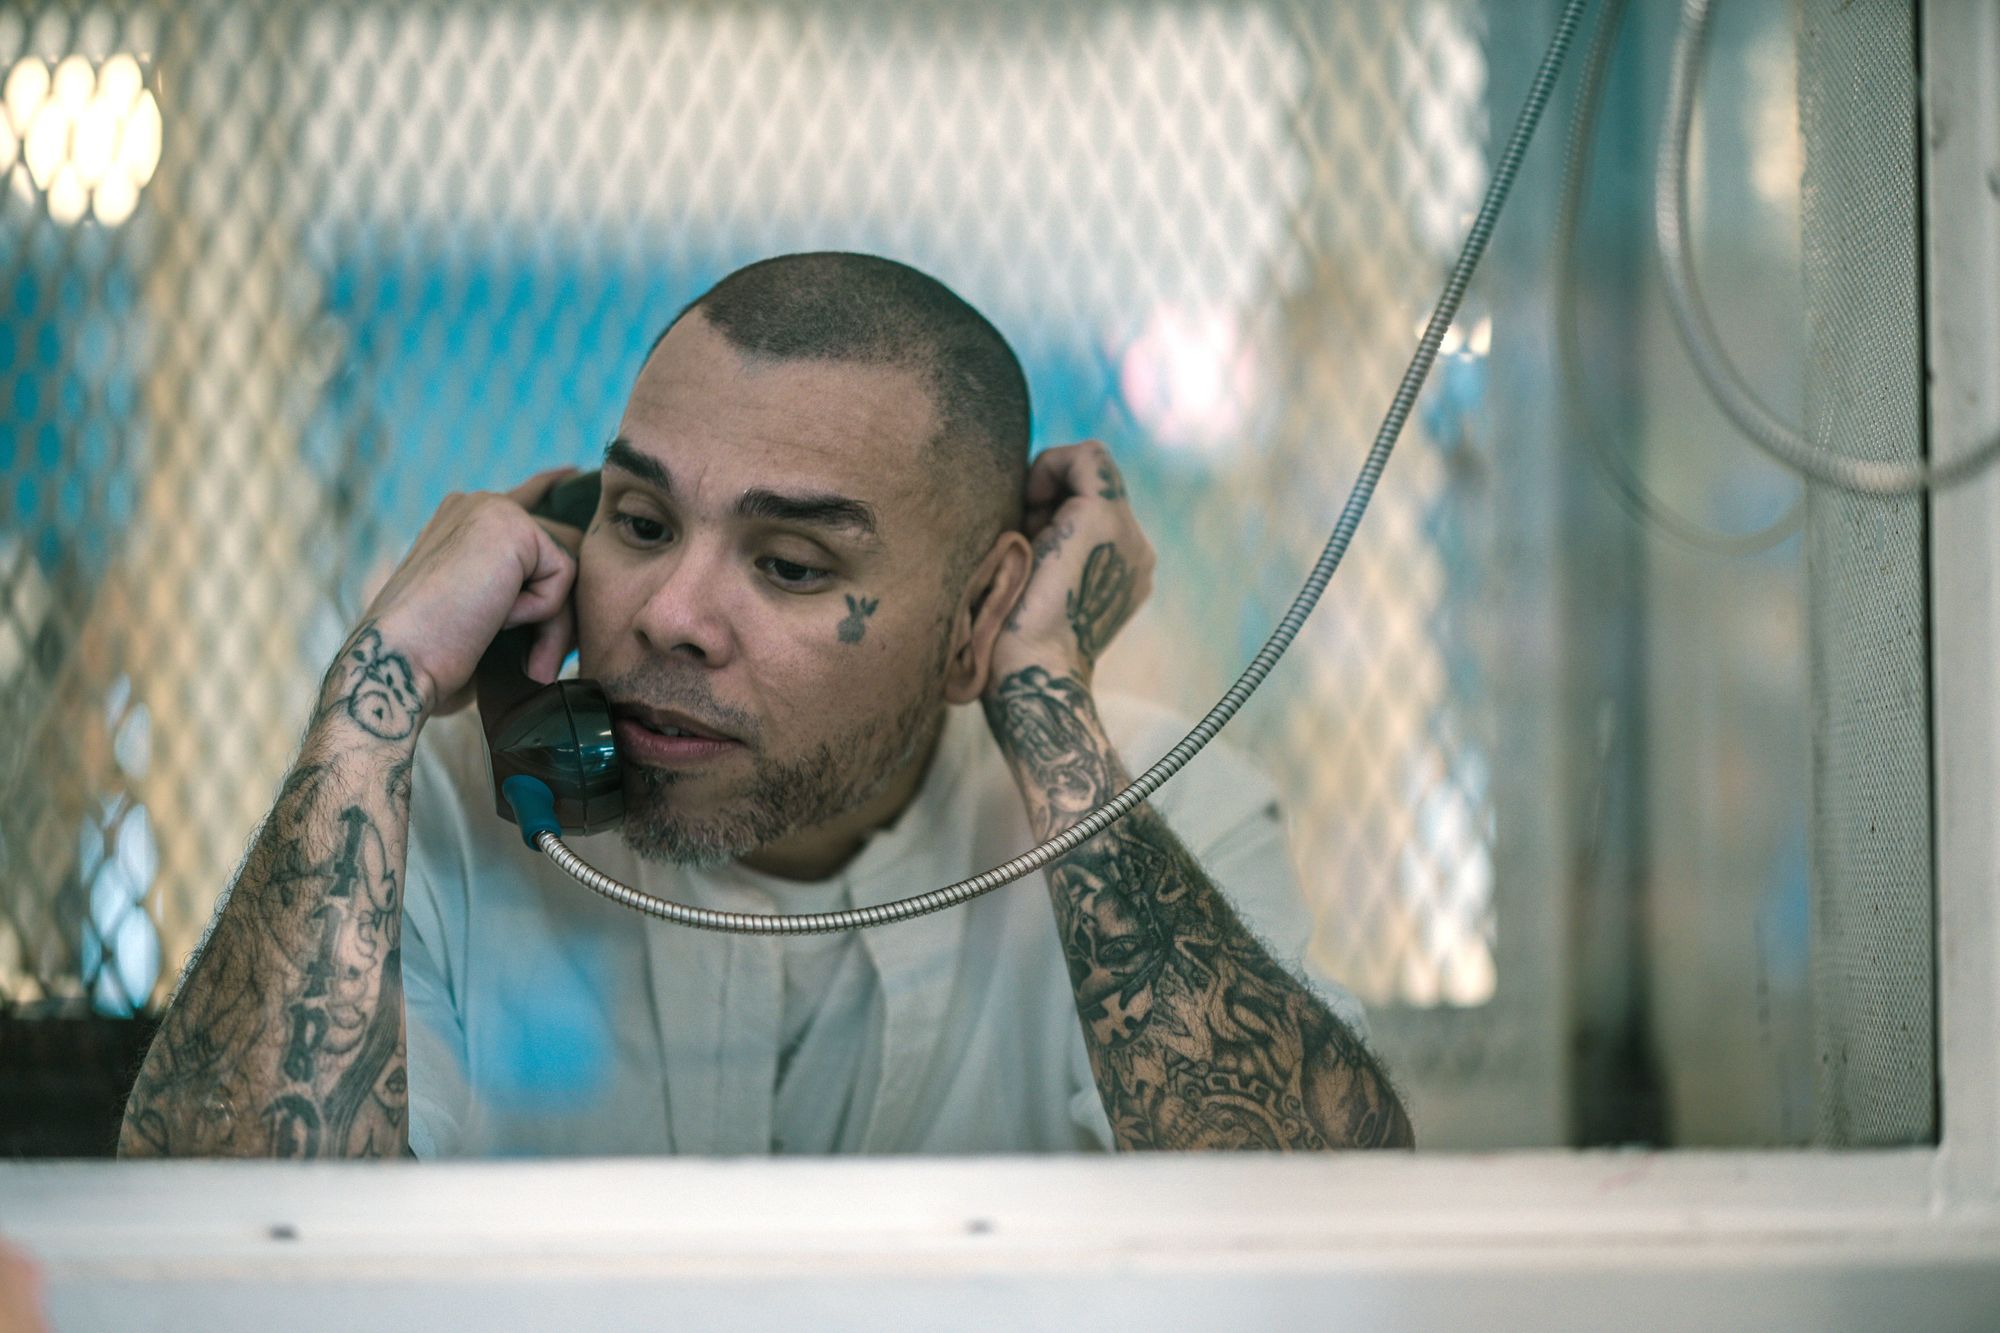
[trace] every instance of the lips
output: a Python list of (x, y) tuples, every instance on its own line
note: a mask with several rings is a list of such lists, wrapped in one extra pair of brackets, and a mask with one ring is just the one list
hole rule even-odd
[(735, 742), (735, 738), (718, 729), (676, 710), (660, 710), (632, 704), (620, 704), (613, 707), (614, 716), (622, 720), (629, 720), (639, 726), (668, 738), (685, 737), (715, 741)]
[(702, 764), (741, 750), (742, 742), (694, 718), (674, 710), (661, 710), (635, 705), (614, 706), (613, 734), (620, 754), (628, 761), (655, 768), (683, 768)]

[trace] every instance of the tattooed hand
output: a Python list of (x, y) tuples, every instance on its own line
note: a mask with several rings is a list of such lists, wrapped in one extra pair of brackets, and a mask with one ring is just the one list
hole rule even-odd
[(996, 683), (1033, 665), (1087, 685), (1098, 658), (1150, 592), (1155, 556), (1131, 509), (1123, 483), (1106, 448), (1094, 440), (1047, 451), (1036, 459), (1026, 481), (1024, 531), (1033, 544), (1036, 562), (1032, 576), (996, 642), (991, 679)]
[(463, 703), (477, 662), (501, 630), (528, 623), (538, 626), (528, 665), (530, 674), (543, 683), (554, 679), (576, 636), (568, 597), (575, 578), (575, 530), (532, 518), (527, 510), (575, 469), (560, 469), (540, 474), (507, 494), (476, 493), (447, 496), (366, 614), (384, 639), (400, 646), (412, 678), (405, 682), (382, 680), (363, 706), (393, 716), (404, 710), (395, 690), (406, 686), (443, 713)]

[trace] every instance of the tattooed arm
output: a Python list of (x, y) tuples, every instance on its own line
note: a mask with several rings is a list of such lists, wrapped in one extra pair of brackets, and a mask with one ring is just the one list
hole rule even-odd
[(423, 705), (407, 658), (387, 647), (372, 622), (357, 633), (327, 676), (302, 750), (149, 1051), (129, 1100), (120, 1142), (123, 1155), (400, 1156), (407, 1142), (399, 944), (402, 876), (411, 766)]
[(543, 474), (509, 496), (454, 496), (442, 506), (327, 674), (301, 750), (157, 1032), (128, 1100), (118, 1148), (124, 1156), (384, 1157), (407, 1153), (408, 1131), (400, 941), (412, 763), (420, 727), (439, 702), (461, 692), (485, 646), (508, 624), (546, 623), (530, 661), (531, 675), (551, 680), (569, 644), (565, 602), (574, 566), (555, 536), (525, 513), (558, 474)]
[[(1120, 1148), (1321, 1148), (1410, 1146), (1412, 1129), (1391, 1085), (1358, 1039), (1305, 984), (1278, 965), (1151, 806), (1145, 804), (1050, 867), (1047, 875), (1094, 1078)], [(1103, 447), (1087, 443), (1043, 454), (1029, 480), (1027, 497), (1037, 568), (996, 645), (984, 703), (989, 725), (1016, 778), (1038, 838), (1067, 828), (1129, 781), (1094, 708), (1089, 679), (1097, 658), (1144, 597), (1154, 559)]]
[[(1304, 984), (1275, 962), (1150, 804), (1142, 806), (1050, 867), (1048, 879), (1095, 1080), (1120, 1148), (1330, 1148), (1410, 1145), (1412, 1132), (1393, 1090), (1357, 1038)], [(1002, 677), (986, 699), (987, 716), (1022, 789), (1038, 839), (1065, 829), (1128, 782), (1083, 682), (1035, 666)]]

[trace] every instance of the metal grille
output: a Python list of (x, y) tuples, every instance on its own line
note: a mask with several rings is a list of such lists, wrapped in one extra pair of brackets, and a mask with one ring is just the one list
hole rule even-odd
[[(1815, 827), (1812, 955), (1818, 1141), (1836, 1147), (1930, 1142), (1936, 1135), (1934, 936), (1928, 673), (1929, 641), (1922, 498), (1876, 501), (1818, 489), (1810, 495), (1807, 528), (1814, 685)], [(1800, 104), (1806, 158), (1801, 218), (1810, 346), (1806, 415), (1816, 442), (1845, 455), (1912, 461), (1922, 457), (1924, 366), (1913, 328), (1921, 327), (1914, 17), (1910, 9), (1881, 5), (1848, 9), (1812, 0), (1803, 12)]]
[[(273, 792), (318, 676), (371, 585), (447, 490), (508, 486), (538, 467), (588, 459), (612, 428), (643, 348), (672, 311), (738, 263), (791, 249), (852, 248), (891, 254), (937, 273), (992, 317), (1022, 352), (1036, 401), (1038, 446), (1096, 434), (1118, 453), (1164, 558), (1155, 601), (1106, 662), (1107, 682), (1192, 710), (1207, 704), (1258, 644), (1321, 542), (1485, 174), (1484, 63), (1478, 17), (1461, 3), (1007, 5), (300, 5), (188, 1), (157, 9), (16, 8), (0, 14), (0, 199), (0, 728), (0, 1000), (90, 999), (113, 1013), (162, 997)], [(1473, 606), (1492, 523), (1463, 451), (1495, 333), (1476, 295), (1360, 541), (1300, 648), (1236, 731), (1288, 789), (1299, 860), (1319, 914), (1322, 959), (1369, 1000), (1476, 1005), (1495, 992), (1488, 702)]]

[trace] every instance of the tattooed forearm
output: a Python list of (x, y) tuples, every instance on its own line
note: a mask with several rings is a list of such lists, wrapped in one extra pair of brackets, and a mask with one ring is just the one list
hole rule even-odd
[(1015, 768), (1024, 775), (1023, 787), (1040, 837), (1069, 826), (1101, 800), (1099, 793), (1109, 793), (1112, 778), (1107, 749), (1094, 743), (1095, 713), (1089, 692), (1069, 678), (1056, 678), (1041, 667), (1031, 667), (1004, 679), (984, 704), (989, 723)]
[(390, 812), (406, 820), (410, 809), (412, 773), (414, 766), (414, 755), (410, 755), (396, 762), (389, 771), (386, 786)]
[[(1092, 1067), (1119, 1146), (1126, 1148), (1317, 1148), (1407, 1146), (1412, 1138), (1408, 1120), (1386, 1078), (1358, 1040), (1308, 989), (1273, 960), (1157, 814), (1144, 805), (1052, 866), (1048, 876)], [(1049, 836), (1113, 794), (1126, 779), (1102, 730), (1088, 691), (1073, 680), (1032, 667), (1004, 679), (987, 700), (988, 718), (1021, 783), (1038, 836)]]
[(383, 652), (379, 635), (364, 628), (329, 674), (300, 758), (254, 842), (142, 1066), (127, 1105), (120, 1143), (123, 1155), (389, 1156), (403, 1153), (407, 1140), (399, 928), (412, 747), (422, 701), (382, 669), (397, 656)]
[(371, 624), (363, 626), (349, 643), (327, 679), (330, 687), (323, 696), (323, 707), (339, 707), (369, 735), (382, 740), (401, 740), (413, 735), (425, 710), (408, 659), (384, 648), (380, 633)]

